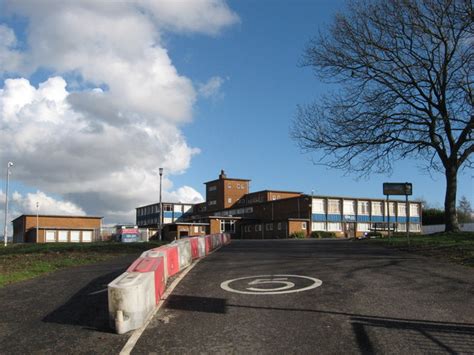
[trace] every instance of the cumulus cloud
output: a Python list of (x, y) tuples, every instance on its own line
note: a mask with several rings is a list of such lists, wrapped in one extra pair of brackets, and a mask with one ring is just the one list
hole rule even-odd
[[(43, 190), (44, 199), (50, 195), (60, 196), (70, 208), (115, 219), (133, 219), (135, 206), (156, 202), (157, 166), (165, 167), (164, 197), (185, 202), (202, 201), (202, 195), (186, 185), (173, 190), (171, 177), (186, 171), (199, 149), (188, 145), (180, 127), (192, 119), (193, 106), (199, 94), (205, 97), (215, 95), (222, 84), (222, 79), (215, 77), (197, 91), (190, 79), (178, 73), (161, 39), (164, 31), (191, 32), (216, 35), (224, 28), (239, 21), (238, 16), (222, 0), (200, 0), (186, 3), (168, 0), (152, 1), (145, 0), (104, 2), (88, 0), (65, 2), (45, 1), (6, 1), (7, 14), (24, 16), (28, 24), (26, 49), (20, 53), (16, 51), (17, 40), (13, 31), (4, 25), (0, 25), (0, 72), (21, 68), (24, 77), (7, 79), (0, 91), (0, 138), (3, 143), (0, 147), (0, 161), (15, 160), (14, 178), (29, 186)], [(27, 76), (41, 69), (47, 69), (55, 74), (37, 86), (32, 85)], [(66, 205), (51, 197), (51, 203), (57, 203), (64, 210)]]

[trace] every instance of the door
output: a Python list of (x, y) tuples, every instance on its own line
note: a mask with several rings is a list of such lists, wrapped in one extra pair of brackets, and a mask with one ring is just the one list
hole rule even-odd
[(344, 229), (345, 237), (348, 238), (353, 238), (355, 237), (356, 223), (349, 222), (345, 222), (347, 223), (344, 223)]

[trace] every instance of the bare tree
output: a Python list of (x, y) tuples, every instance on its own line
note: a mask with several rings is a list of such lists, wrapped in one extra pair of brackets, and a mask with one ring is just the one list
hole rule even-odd
[(459, 230), (456, 214), (457, 173), (463, 168), (472, 167), (474, 112), (474, 14), (471, 0), (374, 0), (350, 2), (347, 12), (338, 14), (328, 31), (319, 33), (308, 45), (303, 54), (303, 65), (312, 67), (320, 79), (339, 84), (341, 88), (336, 94), (324, 96), (313, 104), (298, 107), (291, 134), (305, 152), (321, 151), (319, 163), (361, 174), (390, 172), (396, 160), (412, 157), (424, 162), (423, 166), (430, 171), (435, 170), (443, 172), (446, 177), (445, 211), (447, 231)]

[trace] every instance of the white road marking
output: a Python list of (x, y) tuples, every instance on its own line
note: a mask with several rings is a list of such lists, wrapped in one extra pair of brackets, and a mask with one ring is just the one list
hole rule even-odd
[(156, 313), (161, 307), (172, 292), (179, 283), (191, 270), (201, 259), (197, 259), (181, 273), (178, 276), (172, 283), (169, 288), (167, 288), (160, 301), (155, 309), (150, 315), (146, 321), (141, 328), (136, 329), (132, 334), (120, 353), (120, 355), (129, 355), (135, 346), (137, 342), (153, 318)]
[[(227, 291), (241, 294), (262, 295), (274, 295), (292, 293), (305, 291), (313, 289), (322, 285), (322, 281), (318, 279), (306, 276), (296, 275), (260, 275), (254, 276), (243, 277), (225, 281), (221, 283), (220, 287)], [(249, 279), (254, 279), (247, 285), (265, 284), (269, 284), (273, 283), (278, 284), (285, 284), (285, 286), (281, 286), (274, 288), (257, 288), (251, 287), (244, 290), (238, 290), (231, 287), (231, 283), (241, 280), (246, 280)], [(297, 278), (309, 280), (313, 282), (311, 285), (301, 288), (295, 288), (294, 282), (286, 281), (289, 278)]]
[(105, 289), (100, 290), (87, 294), (90, 295), (88, 296), (97, 294), (102, 293), (108, 291), (108, 290), (106, 287)]

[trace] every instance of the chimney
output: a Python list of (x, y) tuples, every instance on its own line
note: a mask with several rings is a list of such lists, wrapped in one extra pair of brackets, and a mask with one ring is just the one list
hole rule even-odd
[(221, 170), (221, 172), (219, 176), (219, 179), (225, 179), (226, 178), (226, 174), (225, 174), (224, 170)]

